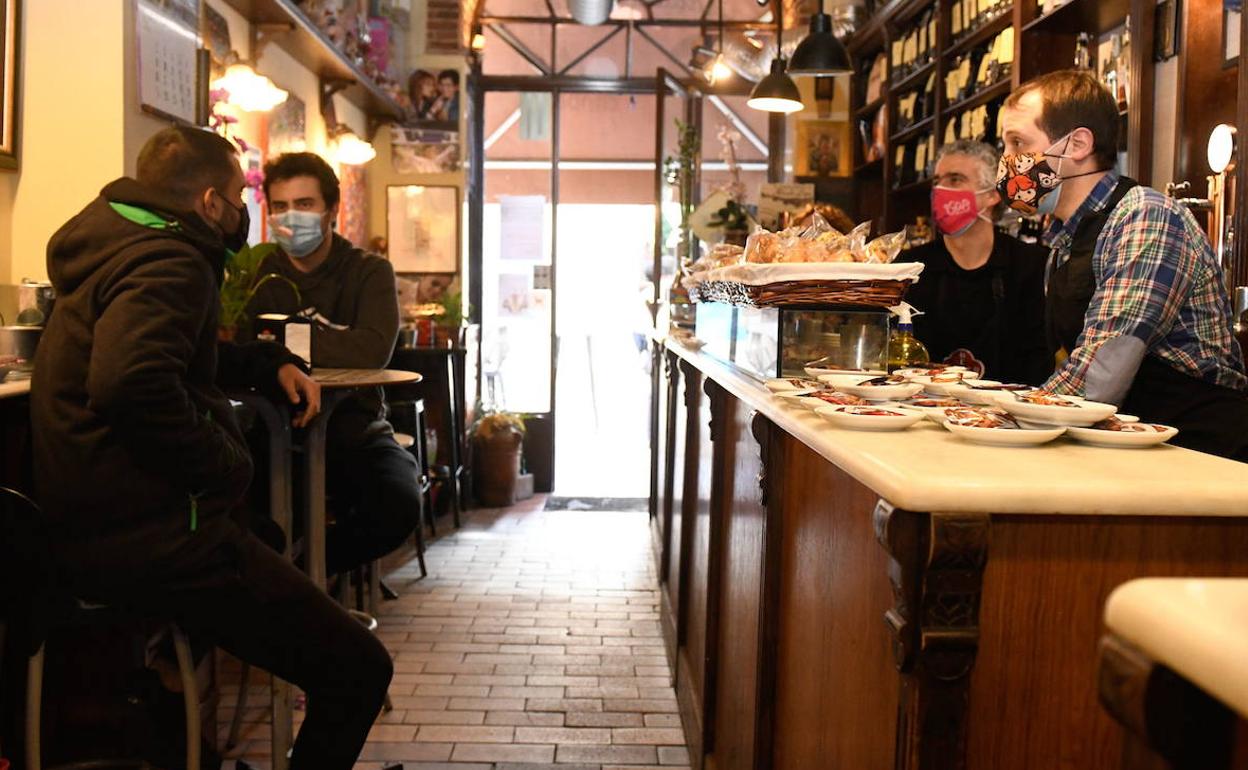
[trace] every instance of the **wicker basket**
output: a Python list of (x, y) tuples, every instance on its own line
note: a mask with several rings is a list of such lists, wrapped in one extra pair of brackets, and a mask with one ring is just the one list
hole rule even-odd
[(719, 302), (739, 306), (760, 307), (824, 305), (856, 306), (886, 308), (899, 305), (912, 281), (907, 280), (803, 280), (776, 282), (757, 286), (731, 281), (711, 281), (701, 282), (691, 293), (691, 297), (700, 302)]

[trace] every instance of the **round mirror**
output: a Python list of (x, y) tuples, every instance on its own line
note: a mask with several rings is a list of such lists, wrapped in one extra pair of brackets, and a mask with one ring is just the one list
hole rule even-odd
[(1228, 124), (1219, 124), (1212, 131), (1208, 142), (1207, 153), (1208, 160), (1211, 170), (1215, 173), (1222, 173), (1230, 168), (1234, 160), (1236, 148), (1236, 129)]

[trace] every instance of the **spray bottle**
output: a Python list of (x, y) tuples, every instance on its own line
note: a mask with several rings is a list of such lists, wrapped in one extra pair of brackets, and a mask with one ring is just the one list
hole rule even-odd
[(922, 313), (907, 303), (903, 302), (888, 309), (898, 317), (898, 324), (890, 333), (887, 351), (887, 369), (890, 373), (896, 370), (930, 362), (929, 353), (921, 341), (914, 337), (912, 318)]

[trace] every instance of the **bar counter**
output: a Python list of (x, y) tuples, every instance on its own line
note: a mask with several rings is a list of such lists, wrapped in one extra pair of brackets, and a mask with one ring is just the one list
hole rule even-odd
[(868, 433), (834, 428), (811, 411), (789, 406), (757, 380), (673, 340), (653, 342), (656, 368), (651, 520), (662, 596), (662, 621), (693, 765), (727, 770), (762, 768), (954, 768), (1036, 770), (1118, 767), (1123, 733), (1097, 701), (1096, 662), (1105, 599), (1116, 586), (1138, 576), (1248, 576), (1248, 466), (1174, 447), (1124, 451), (1085, 446), (1066, 439), (1041, 447), (1000, 448), (969, 444), (929, 422), (900, 433)]

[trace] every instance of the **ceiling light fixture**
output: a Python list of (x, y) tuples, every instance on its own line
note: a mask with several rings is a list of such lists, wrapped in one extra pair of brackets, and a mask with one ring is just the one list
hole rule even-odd
[(811, 16), (809, 33), (799, 44), (793, 54), (789, 69), (790, 74), (798, 76), (833, 76), (851, 73), (854, 68), (845, 46), (832, 34), (832, 17), (824, 11), (823, 0), (820, 0), (819, 12)]
[(212, 82), (212, 88), (225, 91), (229, 94), (228, 103), (248, 112), (267, 112), (288, 99), (288, 92), (278, 87), (267, 77), (256, 73), (250, 65), (237, 63), (229, 66), (223, 76)]
[(804, 109), (799, 90), (795, 83), (785, 70), (785, 61), (783, 55), (783, 14), (777, 14), (777, 49), (776, 56), (771, 62), (770, 71), (753, 89), (747, 102), (747, 106), (764, 112), (790, 114)]

